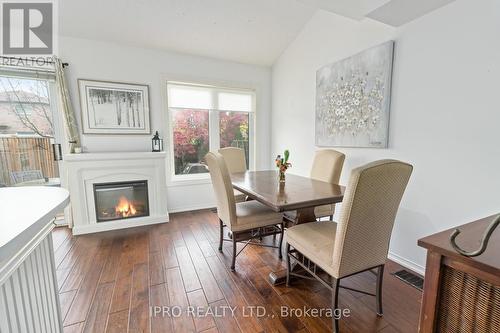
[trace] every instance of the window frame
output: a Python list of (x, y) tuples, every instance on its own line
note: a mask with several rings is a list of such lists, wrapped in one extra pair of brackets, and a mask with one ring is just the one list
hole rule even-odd
[[(21, 115), (31, 116), (33, 112), (33, 106), (27, 103), (22, 102), (20, 103), (16, 103), (14, 106), (14, 111), (18, 116)], [(29, 109), (24, 109), (27, 106), (29, 106)], [(22, 108), (23, 110), (18, 110), (18, 108)], [(27, 104), (25, 106), (21, 105), (23, 104)], [(29, 110), (29, 113), (28, 111)]]
[(205, 87), (211, 90), (214, 105), (218, 105), (217, 94), (221, 92), (246, 93), (251, 95), (251, 110), (247, 112), (243, 111), (239, 111), (219, 110), (214, 108), (208, 109), (209, 115), (209, 151), (217, 151), (220, 147), (220, 112), (239, 112), (248, 114), (249, 122), (249, 170), (254, 170), (255, 162), (255, 119), (257, 115), (256, 103), (257, 97), (256, 89), (246, 84), (242, 84), (223, 82), (208, 82), (201, 80), (176, 80), (165, 78), (163, 88), (164, 97), (167, 120), (166, 123), (166, 132), (168, 135), (168, 149), (169, 159), (167, 171), (168, 175), (167, 179), (170, 186), (178, 186), (202, 184), (211, 182), (209, 173), (178, 175), (175, 174), (174, 142), (173, 137), (173, 119), (171, 109), (180, 110), (199, 110), (206, 111), (207, 109), (186, 108), (176, 107), (169, 107), (168, 98), (168, 85), (172, 84)]

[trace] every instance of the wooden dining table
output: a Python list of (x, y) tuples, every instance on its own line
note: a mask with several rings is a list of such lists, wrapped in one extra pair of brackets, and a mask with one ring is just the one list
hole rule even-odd
[[(250, 198), (258, 201), (277, 212), (293, 211), (297, 211), (295, 224), (307, 223), (316, 221), (316, 217), (314, 213), (314, 207), (322, 205), (340, 203), (343, 199), (345, 187), (338, 185), (292, 174), (286, 174), (286, 178), (285, 182), (279, 182), (277, 170), (267, 170), (265, 171), (247, 171), (243, 173), (235, 173), (231, 175), (232, 183), (232, 187), (245, 194)], [(271, 283), (275, 284), (279, 284), (284, 282), (286, 278), (286, 271), (281, 270), (276, 272), (271, 272), (269, 276)]]

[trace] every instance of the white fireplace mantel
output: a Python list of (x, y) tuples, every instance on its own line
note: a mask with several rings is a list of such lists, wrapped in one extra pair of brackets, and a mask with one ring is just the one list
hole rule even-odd
[[(166, 152), (111, 152), (109, 153), (88, 153), (64, 155), (63, 162), (65, 164), (71, 198), (71, 218), (73, 234), (81, 234), (140, 226), (158, 223), (168, 222), (166, 172)], [(148, 184), (149, 210), (149, 216), (132, 218), (105, 222), (97, 222), (95, 210), (93, 184), (100, 183), (134, 181), (147, 180)]]
[(166, 152), (101, 152), (97, 153), (92, 153), (70, 154), (65, 154), (63, 160), (68, 162), (91, 161), (121, 160), (148, 159), (157, 159), (166, 160)]

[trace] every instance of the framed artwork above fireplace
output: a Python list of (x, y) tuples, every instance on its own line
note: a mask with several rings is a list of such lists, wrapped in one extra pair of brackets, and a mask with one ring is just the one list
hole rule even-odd
[(150, 134), (149, 86), (148, 85), (78, 79), (81, 107), (83, 134)]

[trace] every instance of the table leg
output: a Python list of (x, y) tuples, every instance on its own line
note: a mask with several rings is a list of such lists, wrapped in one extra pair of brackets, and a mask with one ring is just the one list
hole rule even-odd
[[(305, 223), (314, 222), (316, 221), (316, 217), (314, 213), (314, 207), (310, 207), (297, 210), (296, 221), (291, 223), (294, 225)], [(286, 270), (281, 270), (279, 271), (274, 271), (269, 274), (269, 280), (273, 285), (277, 285), (282, 284), (286, 282)], [(292, 271), (297, 272), (301, 271), (300, 265), (292, 263)], [(283, 252), (284, 256), (288, 255), (284, 252)]]
[(307, 207), (309, 208), (305, 208), (297, 210), (296, 224), (300, 224), (305, 223), (314, 222), (316, 221), (316, 217), (314, 211), (314, 207)]

